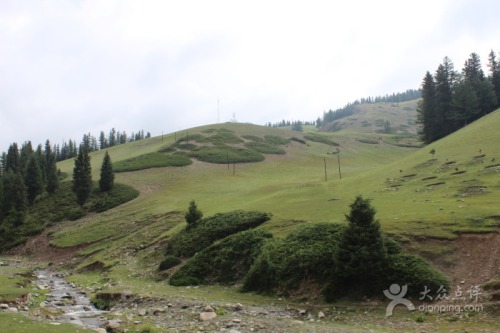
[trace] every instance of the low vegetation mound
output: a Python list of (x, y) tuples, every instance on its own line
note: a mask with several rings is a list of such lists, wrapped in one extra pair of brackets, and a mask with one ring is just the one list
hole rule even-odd
[(262, 154), (255, 150), (228, 146), (222, 145), (217, 146), (203, 146), (196, 149), (191, 152), (191, 156), (196, 158), (201, 161), (211, 163), (221, 164), (234, 163), (262, 162), (265, 158)]
[(449, 288), (448, 280), (422, 258), (403, 253), (397, 243), (381, 233), (379, 221), (374, 218), (375, 210), (370, 204), (370, 200), (358, 196), (351, 206), (351, 211), (346, 217), (349, 225), (326, 223), (303, 225), (283, 239), (275, 239), (268, 233), (261, 231), (241, 231), (258, 225), (268, 219), (268, 214), (238, 211), (224, 214), (218, 214), (208, 219), (201, 220), (175, 236), (169, 244), (168, 254), (179, 256), (194, 256), (170, 278), (170, 285), (190, 285), (219, 283), (226, 284), (242, 282), (242, 291), (293, 296), (309, 294), (316, 296), (322, 293), (329, 302), (343, 297), (354, 299), (366, 297), (380, 297), (382, 292), (393, 284), (408, 285), (408, 296), (418, 296), (425, 288), (437, 291), (440, 287)]
[(183, 230), (174, 236), (169, 242), (167, 249), (167, 254), (182, 257), (190, 257), (208, 247), (216, 241), (236, 233), (257, 227), (271, 218), (269, 214), (260, 212), (236, 210), (231, 212), (224, 213), (220, 213), (210, 217), (202, 219), (195, 224)]
[(280, 148), (275, 145), (270, 144), (261, 142), (249, 142), (245, 143), (245, 147), (252, 149), (260, 153), (265, 154), (285, 154), (286, 152), (284, 149)]
[(179, 167), (188, 165), (192, 164), (191, 159), (187, 156), (183, 154), (178, 153), (168, 154), (160, 152), (154, 152), (141, 155), (128, 159), (116, 162), (112, 165), (115, 172), (122, 172), (142, 170), (147, 168), (164, 167), (172, 166)]
[(319, 285), (331, 278), (335, 265), (335, 254), (344, 229), (340, 224), (322, 223), (303, 226), (283, 239), (275, 240), (265, 245), (260, 255), (244, 280), (242, 290), (263, 293), (289, 294), (299, 289), (302, 283), (312, 283)]
[(183, 266), (173, 274), (169, 281), (171, 285), (179, 286), (220, 283), (221, 284), (228, 284), (235, 283), (244, 277), (259, 254), (263, 244), (272, 238), (271, 234), (262, 230), (248, 230), (227, 237), (205, 249), (192, 258)]
[(332, 146), (341, 146), (338, 143), (325, 136), (311, 133), (312, 134), (308, 134), (304, 135), (304, 139), (319, 143), (320, 143)]

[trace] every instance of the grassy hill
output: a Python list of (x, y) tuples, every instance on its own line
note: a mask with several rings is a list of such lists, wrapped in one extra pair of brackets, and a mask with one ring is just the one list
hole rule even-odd
[[(120, 166), (123, 171), (116, 174), (116, 181), (133, 187), (140, 191), (139, 197), (112, 209), (99, 213), (92, 213), (78, 220), (55, 223), (47, 235), (52, 245), (49, 250), (74, 252), (78, 255), (70, 262), (75, 271), (87, 273), (72, 275), (71, 280), (83, 286), (120, 292), (124, 289), (146, 296), (171, 295), (184, 299), (185, 295), (163, 282), (154, 282), (159, 262), (164, 258), (167, 241), (185, 227), (184, 214), (191, 199), (195, 201), (206, 217), (219, 213), (238, 210), (257, 211), (271, 214), (271, 219), (257, 227), (283, 239), (301, 226), (321, 222), (345, 222), (345, 215), (357, 194), (371, 199), (383, 231), (393, 236), (414, 252), (439, 254), (449, 250), (449, 244), (436, 246), (429, 241), (455, 239), (463, 232), (484, 233), (498, 230), (500, 219), (498, 200), (500, 196), (500, 149), (499, 143), (500, 109), (493, 113), (441, 140), (423, 148), (400, 144), (401, 134), (384, 134), (371, 131), (359, 132), (346, 128), (336, 132), (315, 132), (311, 127), (302, 132), (238, 123), (215, 124), (125, 144), (108, 149), (114, 165)], [(250, 294), (240, 294), (222, 287), (204, 287), (189, 290), (189, 297), (222, 302), (246, 302), (250, 304), (270, 301)], [(98, 179), (104, 151), (91, 153), (93, 178)], [(63, 173), (71, 174), (74, 162), (70, 160), (57, 164)], [(189, 163), (161, 165), (179, 158), (188, 159)], [(260, 155), (259, 162), (250, 162), (244, 159), (251, 154)], [(378, 311), (374, 318), (384, 318)], [(385, 302), (379, 312), (385, 311)]]
[[(137, 187), (144, 193), (139, 198), (114, 210), (68, 227), (54, 235), (54, 243), (60, 247), (115, 237), (130, 224), (139, 221), (149, 225), (158, 216), (185, 211), (189, 202), (194, 199), (206, 215), (237, 209), (257, 210), (272, 213), (274, 217), (264, 228), (283, 236), (299, 224), (328, 221), (342, 222), (349, 203), (359, 194), (372, 198), (385, 232), (399, 235), (453, 238), (457, 232), (492, 230), (497, 224), (500, 213), (495, 203), (499, 193), (498, 175), (500, 156), (497, 129), (500, 124), (500, 110), (446, 138), (419, 150), (386, 144), (383, 140), (372, 143), (361, 142), (355, 134), (325, 133), (320, 135), (339, 143), (339, 147), (303, 139), (307, 134), (246, 124), (232, 124), (212, 125), (189, 130), (190, 135), (201, 134), (212, 128), (230, 130), (241, 139), (245, 136), (265, 137), (270, 135), (283, 138), (300, 137), (306, 144), (293, 140), (282, 146), (287, 154), (267, 155), (263, 162), (225, 165), (201, 162), (193, 158), (194, 163), (190, 166), (158, 168), (117, 174), (117, 181)], [(174, 143), (174, 133), (162, 138), (157, 137), (112, 148), (109, 152), (114, 163), (129, 158), (156, 151)], [(98, 169), (104, 152), (96, 152), (92, 157), (94, 177), (98, 178)], [(72, 161), (66, 161), (60, 164), (61, 171), (71, 173)], [(328, 180), (325, 181), (325, 160)], [(434, 156), (429, 153), (430, 149), (436, 150)], [(337, 161), (340, 160), (341, 180)], [(182, 220), (177, 216), (174, 224)]]

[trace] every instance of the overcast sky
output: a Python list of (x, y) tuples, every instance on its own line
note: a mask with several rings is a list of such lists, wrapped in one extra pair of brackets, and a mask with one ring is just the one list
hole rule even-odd
[(112, 128), (129, 133), (142, 129), (158, 135), (200, 125), (229, 121), (234, 115), (238, 121), (259, 124), (287, 119), (314, 120), (325, 111), (338, 108), (361, 97), (382, 95), (419, 87), (426, 70), (434, 72), (444, 56), (449, 56), (459, 70), (472, 51), (478, 53), (486, 66), (489, 50), (500, 51), (500, 0), (453, 1), (441, 0), (402, 1), (374, 0), (360, 1), (297, 1), (139, 0), (134, 1), (92, 0), (86, 1), (0, 0), (0, 151), (7, 151), (9, 143), (30, 140), (35, 145), (49, 139), (54, 143), (75, 139), (80, 141), (83, 134), (89, 132), (95, 135)]

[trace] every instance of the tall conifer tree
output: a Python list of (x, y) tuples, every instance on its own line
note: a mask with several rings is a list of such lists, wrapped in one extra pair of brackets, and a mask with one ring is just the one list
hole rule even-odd
[(493, 86), (494, 91), (497, 98), (497, 107), (500, 106), (500, 62), (497, 61), (495, 53), (492, 49), (489, 55), (489, 61), (488, 65), (490, 72), (490, 79)]
[(113, 188), (114, 184), (114, 174), (112, 166), (112, 164), (110, 156), (106, 150), (105, 156), (104, 156), (101, 168), (99, 184), (100, 188), (100, 191), (103, 192), (109, 191)]
[(43, 192), (43, 186), (41, 172), (34, 153), (29, 158), (25, 179), (25, 183), (27, 192), (27, 197), (29, 205), (32, 206), (37, 196)]
[(92, 188), (91, 170), (90, 159), (88, 152), (85, 148), (85, 146), (81, 145), (74, 165), (73, 174), (73, 186), (72, 188), (77, 197), (77, 201), (82, 207), (88, 199), (90, 195)]
[(436, 89), (434, 79), (430, 72), (427, 72), (422, 83), (421, 89), (422, 91), (422, 100), (419, 101), (417, 109), (417, 122), (420, 126), (419, 134), (421, 139), (424, 143), (432, 143), (435, 139), (435, 129), (436, 123), (435, 119), (436, 113)]

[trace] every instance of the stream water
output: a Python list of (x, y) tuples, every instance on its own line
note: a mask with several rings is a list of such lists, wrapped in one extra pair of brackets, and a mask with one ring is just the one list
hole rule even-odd
[(48, 308), (51, 307), (62, 311), (62, 314), (56, 317), (56, 321), (71, 323), (91, 328), (96, 328), (103, 327), (105, 321), (101, 315), (107, 311), (97, 310), (91, 303), (85, 292), (79, 289), (74, 285), (67, 282), (62, 274), (44, 270), (35, 271), (37, 279), (34, 283), (43, 289), (51, 290), (47, 295), (47, 298), (43, 305)]

